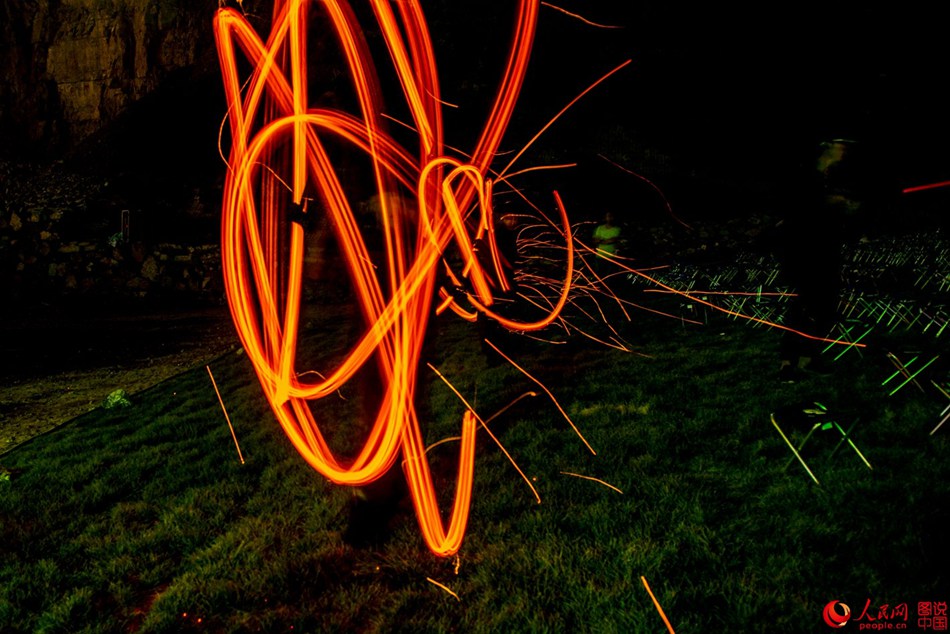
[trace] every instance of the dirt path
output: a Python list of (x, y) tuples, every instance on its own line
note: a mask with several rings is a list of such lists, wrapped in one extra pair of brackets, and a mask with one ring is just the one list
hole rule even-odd
[(239, 345), (226, 306), (179, 308), (138, 305), (117, 305), (111, 302), (13, 308), (6, 308), (0, 316), (0, 455), (38, 434), (43, 433), (99, 406), (112, 391), (120, 389), (131, 395), (184, 371), (204, 364)]

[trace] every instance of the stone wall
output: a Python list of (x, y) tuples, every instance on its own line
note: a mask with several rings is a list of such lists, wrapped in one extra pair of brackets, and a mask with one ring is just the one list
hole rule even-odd
[[(58, 241), (55, 234), (43, 240), (30, 239), (34, 247), (15, 252), (12, 257), (3, 257), (0, 262), (5, 270), (0, 278), (10, 283), (12, 293), (26, 299), (51, 299), (69, 296), (163, 298), (179, 301), (223, 302), (219, 245), (180, 245), (165, 243), (150, 246), (140, 242), (120, 242)], [(21, 235), (29, 234), (39, 224), (28, 221), (22, 224)], [(0, 237), (0, 250), (12, 245), (6, 234)]]
[[(14, 298), (49, 300), (67, 296), (163, 298), (179, 301), (221, 302), (223, 298), (219, 245), (182, 245), (166, 243), (151, 245), (141, 242), (124, 242), (115, 239), (102, 241), (61, 241), (55, 233), (40, 228), (51, 224), (52, 216), (32, 216), (26, 219), (0, 220), (0, 265), (4, 269), (0, 278)], [(15, 249), (22, 240), (26, 248)]]
[[(171, 76), (182, 73), (192, 76), (218, 73), (211, 24), (220, 0), (5, 0), (0, 3), (0, 87), (0, 149), (4, 151), (54, 151), (72, 147), (107, 125), (129, 106), (154, 91)], [(260, 4), (248, 0), (247, 6)]]
[[(133, 220), (127, 232), (123, 232), (122, 213), (108, 197), (108, 183), (51, 166), (44, 167), (27, 164), (0, 163), (0, 296), (5, 301), (23, 299), (45, 301), (71, 295), (98, 297), (132, 296), (137, 297), (166, 297), (184, 300), (223, 301), (219, 245), (215, 244), (188, 244), (151, 241), (147, 232), (138, 231), (135, 223), (139, 218), (134, 209), (124, 216)], [(214, 211), (200, 208), (196, 201), (201, 222), (207, 222)]]

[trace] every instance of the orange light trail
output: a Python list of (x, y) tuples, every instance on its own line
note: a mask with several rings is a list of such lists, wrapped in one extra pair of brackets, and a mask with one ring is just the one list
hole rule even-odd
[(783, 297), (797, 297), (797, 293), (783, 292), (757, 292), (719, 291), (697, 290), (692, 290), (672, 291), (660, 289), (645, 289), (644, 292), (653, 293), (663, 293), (667, 294), (671, 293), (678, 294), (688, 297), (692, 295), (731, 296), (757, 296), (766, 297), (770, 296)]
[[(558, 296), (546, 314), (528, 323), (509, 319), (494, 311), (493, 287), (507, 284), (498, 265), (485, 270), (474, 255), (473, 243), (493, 226), (489, 171), (514, 110), (525, 74), (535, 32), (539, 0), (518, 2), (511, 46), (498, 91), (473, 153), (463, 162), (447, 156), (443, 138), (440, 89), (430, 35), (418, 0), (368, 0), (410, 116), (418, 147), (404, 147), (386, 132), (380, 81), (356, 14), (344, 0), (275, 0), (271, 31), (265, 43), (240, 12), (225, 7), (215, 14), (214, 27), (225, 91), (231, 145), (222, 206), (222, 258), (226, 293), (235, 327), (279, 423), (297, 451), (315, 470), (336, 483), (361, 486), (380, 477), (401, 458), (423, 539), (434, 554), (449, 557), (460, 549), (470, 509), (477, 415), (470, 408), (463, 415), (455, 496), (447, 526), (443, 522), (413, 399), (427, 325), (436, 291), (436, 274), (444, 253), (454, 247), (464, 264), (462, 272), (447, 270), (450, 279), (467, 281), (470, 311), (440, 288), (441, 308), (471, 319), (478, 311), (515, 331), (537, 331), (555, 322), (567, 302), (574, 275), (574, 246), (564, 203), (554, 191), (565, 247), (565, 275)], [(304, 227), (289, 215), (294, 206), (305, 218), (324, 213), (334, 229), (342, 261), (362, 312), (365, 330), (336, 368), (323, 374), (296, 369), (305, 241)], [(369, 362), (386, 387), (370, 430), (357, 457), (343, 461), (330, 450), (309, 403), (333, 394)], [(357, 104), (355, 113), (309, 104), (307, 37), (311, 10), (322, 9), (340, 50)], [(340, 144), (369, 159), (381, 209), (384, 262), (375, 262), (326, 143)], [(239, 56), (251, 64), (251, 76), (241, 79)], [(523, 151), (501, 173), (500, 180)], [(402, 202), (415, 197), (410, 209)]]
[[(389, 135), (381, 85), (360, 20), (345, 0), (275, 0), (270, 32), (265, 42), (237, 9), (224, 8), (215, 13), (214, 27), (227, 105), (227, 130), (230, 143), (222, 204), (222, 268), (228, 304), (239, 337), (277, 420), (295, 449), (316, 471), (337, 484), (360, 486), (378, 479), (398, 462), (403, 468), (423, 539), (434, 555), (448, 557), (457, 553), (464, 537), (471, 503), (477, 423), (492, 434), (470, 406), (462, 415), (458, 469), (453, 502), (445, 523), (425, 452), (424, 440), (414, 402), (424, 339), (436, 296), (439, 311), (451, 310), (464, 319), (491, 318), (513, 332), (536, 333), (557, 322), (567, 327), (561, 315), (582, 275), (575, 265), (575, 242), (581, 251), (594, 252), (575, 238), (560, 194), (552, 192), (560, 222), (553, 222), (528, 201), (562, 240), (563, 280), (544, 280), (554, 292), (531, 304), (542, 313), (528, 322), (507, 318), (497, 306), (494, 290), (511, 287), (498, 261), (493, 236), (492, 188), (522, 172), (508, 172), (534, 142), (583, 95), (631, 62), (624, 62), (599, 79), (555, 115), (499, 172), (491, 168), (516, 106), (534, 39), (540, 0), (519, 0), (501, 81), (473, 151), (462, 159), (449, 156), (442, 129), (442, 100), (432, 43), (419, 0), (365, 0), (377, 25), (410, 119), (400, 130), (415, 137), (411, 148)], [(346, 273), (363, 316), (364, 330), (339, 363), (324, 373), (296, 367), (306, 241), (303, 221), (320, 214), (333, 229), (340, 255), (339, 268)], [(343, 459), (330, 448), (310, 404), (337, 392), (363, 368), (377, 373), (383, 386), (374, 420), (357, 455)], [(351, 112), (312, 104), (307, 48), (310, 13), (320, 9), (339, 49), (355, 102)], [(380, 208), (382, 257), (375, 255), (360, 225), (329, 145), (367, 159)], [(612, 257), (610, 262), (669, 291), (683, 294)], [(481, 239), (491, 244), (492, 263), (479, 262), (473, 246)], [(456, 295), (436, 283), (440, 271), (460, 290)], [(716, 310), (766, 324), (774, 324), (691, 298)], [(581, 438), (579, 431), (548, 390), (539, 383)]]
[(645, 577), (641, 575), (641, 580), (644, 586), (669, 632), (671, 634), (675, 634), (674, 630), (664, 611), (652, 591)]
[(245, 462), (236, 435), (235, 431), (225, 406), (219, 390), (213, 375), (211, 371), (210, 366), (206, 365), (206, 370), (207, 370), (228, 425), (236, 447), (241, 464), (245, 464)]

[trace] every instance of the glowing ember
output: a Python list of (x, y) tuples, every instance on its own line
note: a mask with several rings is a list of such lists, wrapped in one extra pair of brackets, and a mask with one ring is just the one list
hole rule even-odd
[[(509, 287), (493, 239), (492, 184), (488, 172), (513, 111), (521, 87), (535, 30), (539, 0), (520, 1), (507, 65), (493, 105), (474, 150), (465, 162), (444, 155), (440, 91), (429, 33), (418, 1), (369, 0), (419, 140), (412, 152), (385, 132), (380, 84), (357, 18), (346, 2), (329, 0), (319, 3), (335, 33), (358, 104), (358, 116), (332, 108), (312, 107), (308, 99), (307, 37), (311, 3), (305, 0), (276, 0), (271, 34), (265, 44), (239, 12), (224, 8), (215, 15), (215, 30), (229, 111), (231, 146), (223, 203), (222, 251), (227, 295), (236, 328), (276, 416), (293, 445), (312, 467), (336, 483), (360, 486), (380, 477), (401, 457), (423, 537), (433, 553), (448, 557), (459, 550), (469, 514), (477, 417), (471, 409), (464, 414), (455, 500), (447, 528), (443, 525), (413, 400), (422, 345), (436, 290), (436, 274), (443, 254), (454, 245), (463, 263), (461, 272), (444, 267), (450, 280), (466, 279), (472, 311), (463, 308), (442, 288), (442, 305), (469, 319), (478, 311), (518, 331), (540, 330), (556, 320), (570, 294), (573, 272), (573, 247), (563, 202), (554, 194), (565, 237), (566, 274), (557, 297), (544, 316), (527, 324), (514, 321), (494, 311), (493, 289)], [(295, 364), (304, 257), (304, 229), (291, 212), (310, 214), (308, 199), (316, 200), (335, 228), (342, 258), (368, 327), (338, 368), (316, 382), (302, 381)], [(334, 393), (372, 358), (386, 389), (369, 436), (356, 458), (343, 464), (330, 449), (307, 403)], [(375, 264), (326, 145), (328, 138), (366, 156), (371, 163), (380, 204), (385, 261)], [(481, 239), (491, 245), (493, 266), (485, 268), (476, 257), (474, 245)], [(246, 81), (239, 77), (238, 48), (254, 69)], [(409, 191), (416, 197), (415, 205), (405, 205)]]

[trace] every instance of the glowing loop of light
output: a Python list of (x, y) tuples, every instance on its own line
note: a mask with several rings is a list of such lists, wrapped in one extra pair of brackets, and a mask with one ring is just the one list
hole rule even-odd
[[(478, 211), (475, 241), (486, 235), (492, 248), (491, 181), (485, 177), (511, 116), (523, 80), (535, 30), (538, 0), (519, 2), (508, 60), (494, 103), (474, 151), (465, 164), (443, 155), (440, 91), (429, 33), (418, 1), (367, 0), (378, 23), (419, 140), (414, 152), (402, 147), (383, 131), (379, 81), (358, 21), (346, 1), (324, 0), (320, 3), (338, 40), (359, 106), (358, 116), (330, 108), (311, 108), (307, 102), (307, 21), (311, 3), (307, 0), (276, 0), (271, 32), (265, 44), (240, 13), (227, 8), (217, 11), (214, 25), (229, 113), (231, 147), (223, 200), (222, 253), (226, 293), (237, 331), (279, 422), (298, 452), (320, 473), (340, 484), (361, 485), (376, 479), (393, 466), (400, 452), (423, 538), (434, 553), (448, 557), (460, 548), (469, 513), (474, 463), (476, 416), (469, 410), (464, 415), (455, 499), (446, 529), (443, 524), (413, 401), (422, 344), (434, 294), (436, 272), (442, 253), (453, 244), (462, 257), (472, 306), (515, 330), (543, 329), (557, 317), (569, 294), (573, 263), (570, 230), (563, 204), (555, 192), (567, 243), (567, 271), (560, 299), (546, 316), (530, 324), (510, 321), (492, 312), (492, 286), (508, 287), (494, 252), (494, 277), (476, 260), (469, 231), (475, 207)], [(340, 365), (316, 382), (301, 381), (295, 367), (304, 252), (304, 230), (298, 222), (287, 222), (290, 198), (297, 206), (313, 190), (335, 229), (342, 257), (368, 327)], [(372, 357), (386, 386), (372, 429), (356, 458), (346, 464), (337, 459), (324, 438), (307, 402), (333, 394)], [(322, 140), (333, 136), (370, 157), (382, 208), (386, 276), (381, 283), (348, 199)], [(399, 221), (394, 191), (413, 191), (418, 199), (414, 232)], [(238, 48), (254, 69), (243, 86), (238, 71)], [(284, 176), (292, 195), (261, 178), (265, 172)], [(469, 318), (475, 315), (448, 299), (442, 304)]]

